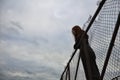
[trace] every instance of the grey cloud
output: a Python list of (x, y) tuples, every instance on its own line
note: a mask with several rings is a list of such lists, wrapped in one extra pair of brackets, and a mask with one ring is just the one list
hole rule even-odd
[[(1, 69), (5, 72), (9, 71), (10, 72), (14, 72), (12, 71), (19, 72), (20, 72), (30, 75), (32, 74), (33, 76), (37, 74), (39, 74), (39, 75), (43, 73), (44, 73), (44, 76), (40, 76), (33, 79), (36, 80), (37, 80), (36, 78), (40, 79), (43, 78), (47, 80), (46, 78), (48, 78), (45, 76), (49, 75), (50, 76), (54, 76), (55, 80), (57, 77), (57, 80), (59, 76), (57, 75), (60, 75), (60, 70), (58, 66), (56, 64), (57, 64), (57, 59), (54, 58), (51, 60), (50, 58), (49, 60), (50, 61), (46, 61), (47, 59), (51, 57), (52, 59), (51, 55), (50, 57), (49, 55), (51, 54), (47, 54), (44, 58), (46, 58), (42, 60), (38, 58), (37, 60), (39, 60), (38, 63), (35, 63), (34, 58), (34, 54), (39, 54), (40, 54), (39, 52), (35, 53), (37, 52), (35, 51), (39, 49), (34, 49), (37, 47), (35, 47), (33, 50), (32, 48), (33, 52), (32, 50), (33, 54), (32, 52), (33, 56), (33, 60), (30, 56), (31, 56), (31, 48), (30, 50), (29, 46), (22, 45), (27, 48), (28, 46), (28, 49), (23, 49), (23, 50), (21, 49), (22, 51), (19, 52), (19, 50), (17, 50), (17, 48), (15, 49), (18, 51), (17, 53), (13, 50), (12, 49), (12, 48), (10, 49), (11, 46), (6, 45), (7, 47), (4, 46), (4, 45), (6, 44), (2, 45), (1, 44), (1, 48), (3, 46), (3, 50), (2, 48), (0, 51), (4, 54), (1, 54), (0, 60), (5, 62), (5, 64), (1, 64), (0, 70)], [(11, 79), (15, 79), (13, 78), (20, 79), (18, 78), (25, 79), (27, 78), (25, 77), (18, 77), (20, 76), (12, 78), (10, 77), (12, 76), (8, 76), (10, 80)], [(22, 56), (18, 56), (24, 52), (24, 50), (27, 51), (30, 53), (26, 56), (25, 57), (23, 56), (27, 54), (24, 53)], [(28, 57), (28, 60), (27, 61), (23, 59), (23, 57), (27, 59)], [(42, 55), (43, 54), (43, 55), (44, 57), (45, 53), (43, 50), (44, 53), (43, 53), (42, 52), (41, 57)], [(55, 64), (56, 65), (52, 65), (53, 63), (53, 62), (55, 62)], [(20, 48), (22, 47), (18, 47), (18, 44), (17, 47), (19, 48)], [(3, 74), (6, 75), (7, 75), (7, 73)], [(12, 57), (14, 56), (13, 55), (15, 56), (16, 55), (16, 57)], [(6, 48), (4, 50), (4, 47)], [(48, 80), (50, 80), (49, 77)], [(57, 57), (55, 56), (54, 56), (53, 57)], [(20, 58), (15, 58), (18, 57)], [(12, 50), (12, 52), (10, 51)], [(49, 56), (48, 58), (47, 56), (48, 56)], [(55, 60), (53, 61), (52, 61), (52, 60)], [(59, 57), (61, 56), (58, 56)]]
[(14, 42), (23, 43), (27, 43), (32, 44), (30, 43), (37, 45), (39, 45), (43, 43), (48, 43), (48, 40), (47, 39), (42, 37), (42, 36), (37, 37), (39, 38), (35, 37), (35, 38), (31, 36), (30, 37), (25, 35), (23, 30), (22, 26), (21, 26), (17, 23), (16, 22), (12, 22), (13, 25), (11, 26), (8, 25), (8, 26), (0, 24), (0, 40), (5, 40), (10, 41), (16, 43)]
[(22, 26), (17, 22), (11, 21), (11, 25), (12, 24), (22, 30), (24, 30)]
[[(22, 79), (20, 80), (28, 78), (31, 79), (37, 80), (43, 78), (45, 79), (45, 76), (49, 75), (47, 76), (51, 77), (49, 76), (53, 77), (51, 76), (56, 76), (56, 78), (58, 78), (59, 72), (55, 70), (55, 69), (51, 67), (52, 68), (45, 66), (47, 65), (42, 65), (42, 64), (37, 66), (37, 65), (33, 63), (32, 65), (31, 62), (27, 61), (27, 62), (15, 59), (9, 56), (8, 55), (9, 54), (5, 54), (8, 56), (5, 57), (5, 55), (4, 55), (0, 57), (4, 57), (4, 60), (6, 63), (6, 65), (2, 65), (2, 63), (0, 67), (1, 71), (0, 69), (1, 75), (5, 75), (1, 77), (0, 76), (1, 80), (3, 77), (4, 79), (2, 80), (6, 79), (4, 80), (7, 80), (8, 77), (10, 80), (15, 78), (18, 79)], [(46, 62), (45, 64), (47, 64)], [(23, 74), (23, 78), (22, 76)]]
[(19, 31), (16, 29), (12, 27), (7, 27), (4, 25), (0, 25), (0, 32), (1, 36), (4, 35), (8, 36), (15, 35), (19, 35)]
[(9, 0), (11, 1), (4, 0), (0, 0), (1, 6), (0, 4), (1, 7), (0, 8), (6, 10), (13, 9), (14, 11), (18, 11), (19, 12), (23, 11), (24, 8), (23, 7), (26, 3), (26, 1), (22, 0), (16, 0), (18, 1), (14, 0)]
[(0, 80), (59, 80), (60, 75), (66, 63), (65, 61), (68, 59), (71, 54), (73, 48), (72, 47), (73, 43), (71, 42), (73, 41), (71, 31), (71, 27), (77, 24), (82, 24), (87, 16), (86, 17), (87, 12), (86, 8), (84, 4), (84, 1), (76, 0), (75, 1), (71, 0), (50, 0), (52, 1), (46, 0), (9, 0), (11, 1), (5, 0), (0, 0), (0, 52)]

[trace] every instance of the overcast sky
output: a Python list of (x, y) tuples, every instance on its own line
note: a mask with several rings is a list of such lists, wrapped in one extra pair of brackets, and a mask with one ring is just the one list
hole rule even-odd
[(0, 0), (0, 80), (59, 80), (61, 74), (73, 50), (74, 39), (71, 33), (71, 29), (74, 25), (78, 25), (82, 26), (87, 20), (90, 14), (92, 16), (95, 11), (97, 6), (96, 4), (97, 0)]

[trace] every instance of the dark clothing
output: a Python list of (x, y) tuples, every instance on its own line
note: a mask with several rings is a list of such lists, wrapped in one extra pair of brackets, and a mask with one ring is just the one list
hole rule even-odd
[[(79, 46), (81, 58), (83, 65), (86, 77), (87, 80), (90, 80), (90, 78), (91, 76), (91, 80), (96, 80), (100, 80), (100, 75), (96, 62), (96, 57), (94, 52), (90, 46), (88, 42), (88, 36), (86, 33), (85, 35), (81, 41), (81, 44)], [(76, 44), (75, 43), (74, 48), (78, 48), (75, 46), (77, 45), (77, 41)]]

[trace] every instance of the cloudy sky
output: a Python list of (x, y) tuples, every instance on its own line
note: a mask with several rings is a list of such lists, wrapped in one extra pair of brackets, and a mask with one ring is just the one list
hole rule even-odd
[(71, 33), (71, 27), (77, 24), (82, 26), (87, 20), (89, 16), (95, 12), (97, 6), (96, 4), (97, 0), (0, 0), (0, 80), (59, 80), (61, 74), (73, 50), (73, 46), (74, 42), (73, 37)]

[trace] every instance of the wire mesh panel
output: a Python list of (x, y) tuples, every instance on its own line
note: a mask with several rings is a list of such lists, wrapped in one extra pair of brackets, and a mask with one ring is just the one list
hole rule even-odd
[[(108, 65), (106, 72), (106, 75), (104, 76), (107, 76), (112, 79), (112, 78), (120, 75), (120, 30), (119, 30), (115, 43), (113, 49), (110, 59)], [(107, 78), (106, 77), (106, 79), (107, 79)]]
[(81, 59), (80, 62), (78, 70), (77, 79), (75, 80), (86, 80), (84, 71)]
[(75, 79), (75, 75), (77, 66), (78, 58), (79, 53), (76, 53), (72, 60), (70, 64), (70, 76), (71, 80), (74, 80)]
[(78, 53), (76, 53), (72, 59), (68, 65), (67, 63), (67, 65), (64, 72), (61, 77), (61, 80), (75, 80), (76, 70), (78, 62), (79, 55), (79, 51)]
[[(91, 29), (90, 30), (89, 35), (92, 35), (92, 38), (90, 42), (92, 47), (96, 54), (97, 59), (97, 63), (100, 71), (101, 72), (103, 67), (107, 52), (112, 36), (114, 29), (117, 19), (120, 9), (120, 0), (107, 0), (99, 14)], [(120, 75), (120, 30), (119, 30), (114, 46), (112, 53), (112, 56), (111, 54), (110, 58), (107, 68), (105, 75), (104, 80), (110, 80), (115, 77)]]

